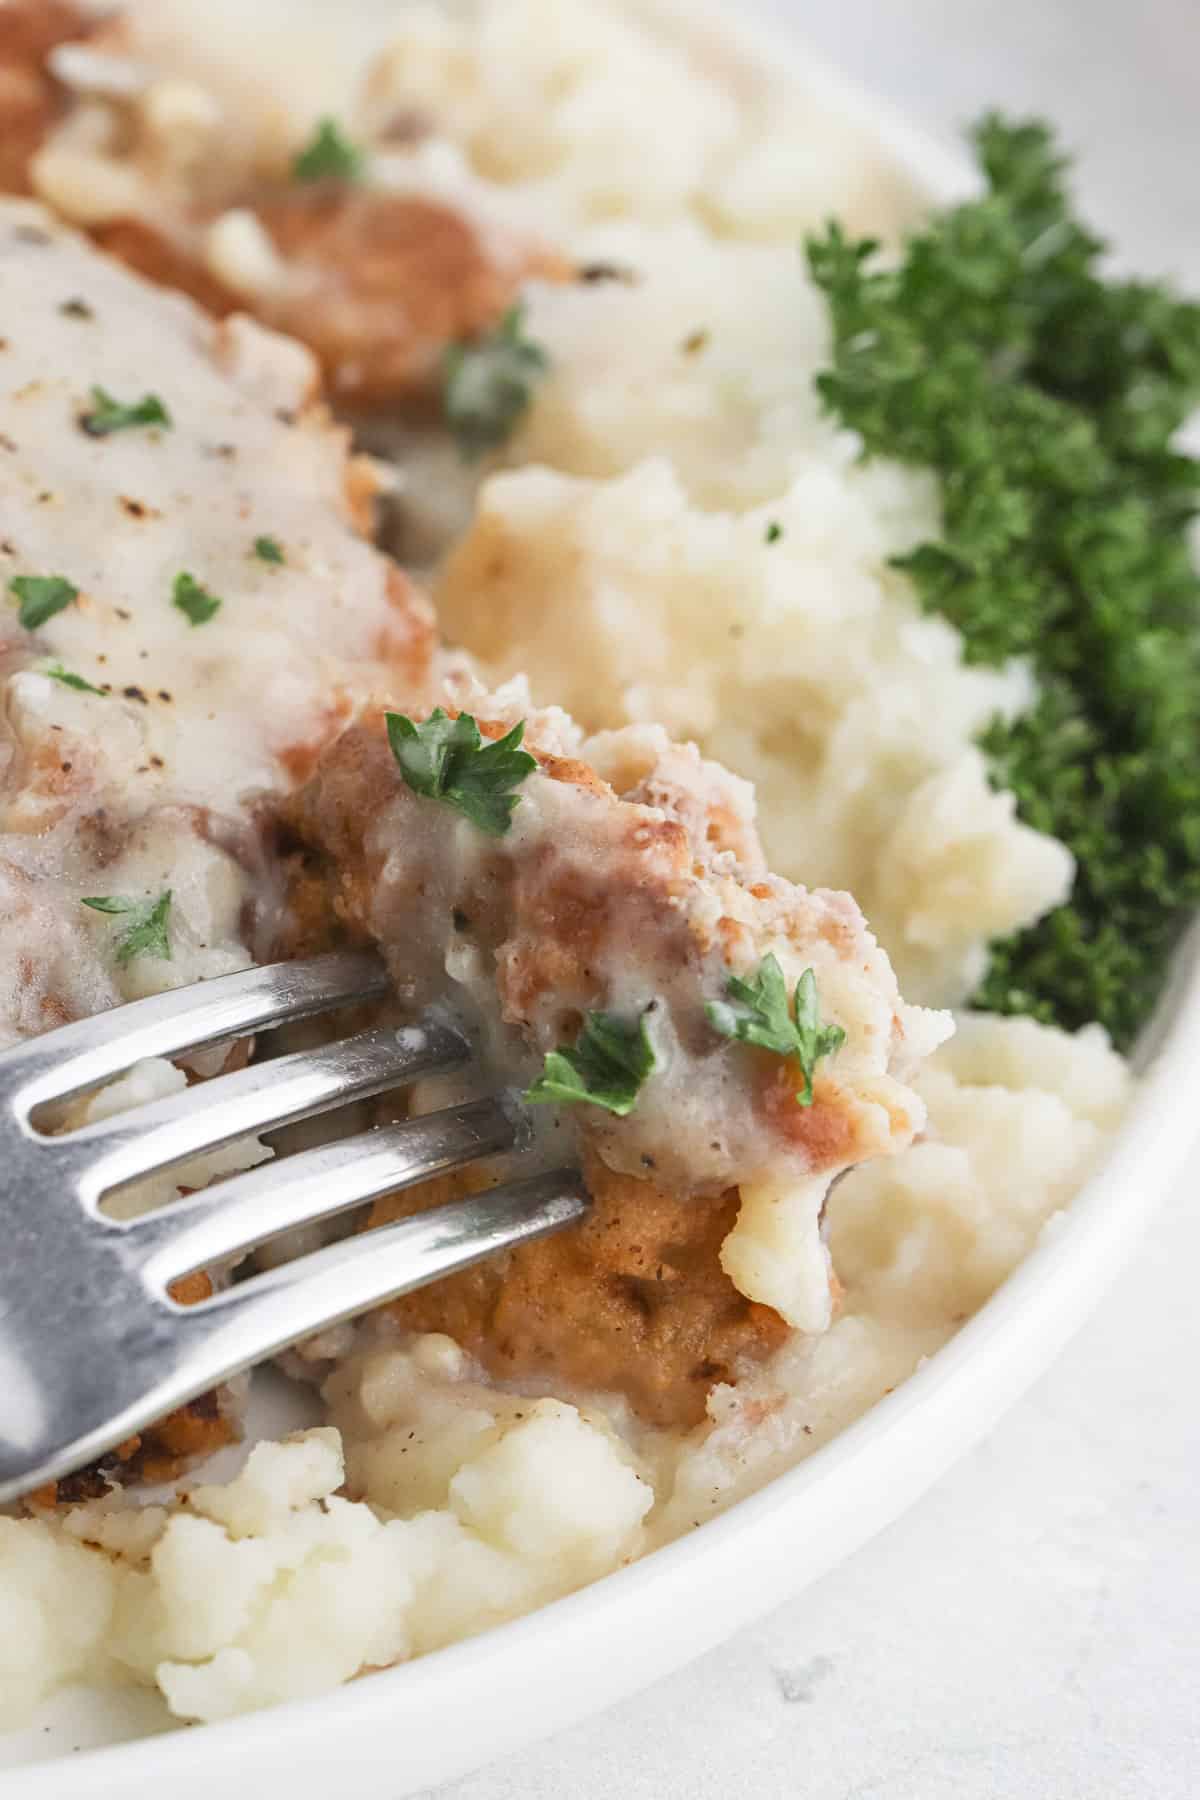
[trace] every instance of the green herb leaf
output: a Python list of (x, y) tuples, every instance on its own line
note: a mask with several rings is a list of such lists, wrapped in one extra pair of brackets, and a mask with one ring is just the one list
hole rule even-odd
[(18, 619), (24, 629), (34, 631), (77, 599), (79, 590), (62, 576), (16, 576), (9, 581), (9, 590), (19, 600)]
[(634, 1110), (641, 1088), (656, 1067), (657, 1058), (646, 1027), (646, 1011), (631, 1019), (615, 1013), (589, 1011), (574, 1046), (546, 1053), (543, 1072), (525, 1093), (526, 1100), (535, 1103), (586, 1102), (622, 1117)]
[(264, 535), (255, 538), (253, 546), (254, 555), (260, 560), (272, 564), (283, 564), (285, 560), (283, 549), (273, 537)]
[(440, 707), (419, 725), (404, 715), (387, 713), (385, 719), (390, 747), (406, 784), (417, 794), (442, 801), (457, 808), (480, 829), (492, 836), (503, 836), (511, 826), (513, 812), (520, 799), (514, 790), (537, 768), (536, 758), (519, 748), (525, 731), (523, 720), (499, 740), (483, 742), (475, 718), (463, 712), (451, 720)]
[(769, 545), (776, 543), (784, 536), (783, 526), (777, 521), (772, 520), (766, 525), (764, 533), (764, 542)]
[(344, 137), (335, 119), (327, 116), (320, 119), (307, 145), (294, 159), (292, 169), (294, 179), (301, 182), (334, 181), (353, 182), (361, 176), (363, 165), (363, 153)]
[(116, 940), (116, 961), (122, 967), (139, 954), (165, 960), (172, 960), (168, 929), (168, 923), (173, 891), (167, 889), (157, 899), (145, 900), (121, 896), (101, 896), (84, 898), (81, 903), (98, 912), (111, 915), (129, 915), (130, 923)]
[(104, 690), (90, 683), (80, 676), (66, 669), (60, 664), (55, 663), (40, 671), (47, 677), (75, 690), (103, 697), (109, 697)]
[(509, 308), (495, 331), (470, 342), (449, 346), (443, 359), (443, 406), (445, 418), (464, 456), (471, 460), (504, 443), (531, 402), (533, 387), (550, 362), (544, 349), (523, 335), (524, 307), (518, 303)]
[(723, 1036), (751, 1044), (778, 1055), (795, 1058), (800, 1064), (805, 1086), (795, 1095), (799, 1105), (809, 1107), (813, 1099), (813, 1080), (818, 1061), (839, 1049), (846, 1039), (841, 1026), (820, 1024), (815, 977), (811, 968), (802, 973), (795, 990), (794, 1007), (790, 1006), (782, 971), (774, 954), (767, 954), (751, 981), (729, 977), (726, 1000), (709, 1003), (705, 1010), (711, 1026)]
[(1110, 279), (1102, 264), (1105, 246), (1073, 216), (1061, 157), (1045, 125), (986, 116), (973, 133), (987, 188), (982, 197), (936, 215), (890, 267), (834, 226), (807, 244), (810, 271), (828, 299), (834, 330), (833, 364), (817, 381), (827, 408), (861, 436), (865, 452), (933, 469), (942, 483), (943, 535), (898, 559), (926, 609), (947, 616), (963, 634), (967, 660), (988, 665), (1027, 655), (1040, 682), (1037, 706), (1022, 718), (994, 723), (982, 738), (997, 784), (1013, 790), (1022, 819), (1066, 842), (1078, 862), (1071, 899), (1033, 927), (995, 945), (975, 1005), (1032, 1014), (1073, 1028), (1097, 1018), (1126, 1049), (1155, 1005), (1181, 925), (1200, 901), (1200, 583), (1186, 536), (1200, 501), (1200, 463), (1180, 451), (1174, 434), (1200, 400), (1200, 306), (1177, 299), (1163, 285)]
[(84, 430), (93, 436), (102, 437), (128, 428), (157, 425), (170, 428), (172, 421), (165, 406), (158, 396), (148, 392), (137, 403), (125, 404), (117, 401), (101, 387), (93, 386), (91, 390), (92, 408), (81, 417), (80, 422)]
[(180, 572), (173, 583), (172, 602), (188, 619), (192, 626), (199, 626), (209, 621), (223, 605), (221, 599), (208, 591), (188, 572)]

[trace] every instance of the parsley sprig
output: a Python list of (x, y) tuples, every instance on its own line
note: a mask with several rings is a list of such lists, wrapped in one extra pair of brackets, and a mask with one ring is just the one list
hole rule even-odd
[(865, 452), (935, 469), (942, 485), (943, 535), (900, 558), (924, 607), (947, 617), (963, 632), (967, 660), (990, 665), (1027, 654), (1040, 680), (1040, 700), (1024, 718), (993, 724), (983, 738), (997, 784), (1011, 788), (1026, 822), (1065, 841), (1079, 868), (1070, 900), (1035, 926), (995, 945), (975, 1005), (1030, 1014), (1074, 1027), (1096, 1018), (1127, 1048), (1153, 1007), (1184, 918), (1200, 901), (1200, 583), (1186, 536), (1200, 499), (1200, 464), (1180, 451), (1174, 435), (1200, 399), (1200, 306), (1177, 299), (1160, 284), (1110, 279), (1100, 265), (1105, 246), (1073, 217), (1062, 159), (1046, 126), (990, 116), (975, 127), (974, 142), (987, 184), (984, 195), (934, 217), (891, 268), (878, 262), (871, 241), (852, 242), (835, 225), (807, 245), (810, 270), (829, 301), (834, 330), (833, 364), (817, 381), (827, 407), (862, 437)]
[(102, 697), (109, 697), (105, 690), (92, 684), (77, 674), (68, 670), (60, 663), (53, 663), (41, 671), (46, 677), (74, 690)]
[(319, 120), (308, 143), (294, 158), (292, 166), (293, 178), (299, 182), (336, 181), (351, 182), (360, 178), (363, 167), (363, 153), (345, 137), (335, 119), (326, 115)]
[(486, 834), (501, 837), (510, 829), (513, 813), (520, 799), (515, 789), (537, 768), (536, 758), (519, 748), (525, 732), (522, 720), (499, 740), (483, 742), (475, 717), (464, 712), (452, 719), (439, 707), (419, 725), (403, 714), (384, 714), (390, 747), (406, 784), (417, 794), (453, 805)]
[(728, 980), (725, 1000), (708, 1003), (705, 1009), (710, 1025), (723, 1036), (754, 1045), (778, 1055), (796, 1059), (803, 1075), (803, 1086), (795, 1097), (802, 1107), (812, 1106), (813, 1080), (818, 1062), (837, 1051), (846, 1039), (842, 1027), (820, 1023), (816, 982), (812, 968), (805, 970), (796, 984), (794, 1003), (790, 1003), (782, 971), (774, 954), (769, 952), (750, 981), (732, 975)]
[(9, 583), (9, 590), (19, 602), (18, 613), (19, 622), (24, 629), (34, 631), (77, 599), (79, 590), (65, 578), (60, 576), (22, 576), (13, 577)]
[(561, 1047), (545, 1054), (543, 1073), (527, 1090), (524, 1098), (533, 1103), (581, 1102), (596, 1105), (618, 1116), (627, 1116), (636, 1106), (641, 1088), (657, 1066), (657, 1057), (646, 1026), (646, 1010), (632, 1018), (606, 1011), (588, 1011), (574, 1047)]
[(136, 957), (142, 955), (164, 960), (172, 960), (168, 924), (173, 892), (168, 888), (155, 899), (143, 900), (125, 896), (100, 896), (83, 898), (81, 904), (103, 914), (128, 916), (129, 922), (116, 940), (115, 956), (118, 965), (124, 966)]
[(524, 335), (524, 308), (519, 302), (508, 309), (494, 331), (469, 342), (450, 345), (443, 359), (443, 406), (445, 418), (465, 458), (472, 460), (504, 443), (530, 404), (534, 386), (550, 363), (544, 348)]
[(222, 604), (220, 597), (213, 595), (189, 573), (184, 570), (175, 577), (172, 590), (172, 604), (183, 613), (193, 627), (198, 627), (208, 622), (219, 611)]
[(101, 437), (130, 428), (156, 425), (169, 428), (172, 422), (166, 407), (157, 395), (148, 392), (136, 403), (128, 404), (118, 401), (101, 386), (93, 386), (91, 390), (92, 407), (80, 419), (81, 426), (89, 435)]

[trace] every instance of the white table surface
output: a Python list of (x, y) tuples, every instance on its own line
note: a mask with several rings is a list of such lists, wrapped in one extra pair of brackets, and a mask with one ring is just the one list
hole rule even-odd
[[(978, 1449), (897, 1525), (807, 1592), (699, 1663), (595, 1720), (437, 1792), (437, 1800), (925, 1800), (1197, 1800), (1200, 1784), (1200, 1157), (1156, 1225), (1153, 1236), (1059, 1363)], [(990, 102), (1052, 114), (1081, 155), (1080, 188), (1094, 221), (1119, 238), (1124, 257), (1149, 272), (1172, 268), (1200, 291), (1200, 0), (764, 0), (768, 10), (792, 16), (820, 49), (945, 133)]]

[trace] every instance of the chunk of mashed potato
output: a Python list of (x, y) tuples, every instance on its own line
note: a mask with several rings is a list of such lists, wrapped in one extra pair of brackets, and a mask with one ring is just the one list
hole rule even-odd
[(792, 1339), (770, 1364), (737, 1386), (713, 1389), (708, 1402), (711, 1430), (699, 1429), (659, 1481), (661, 1499), (652, 1521), (652, 1541), (663, 1541), (765, 1483), (830, 1438), (907, 1377), (978, 1308), (1025, 1256), (1098, 1164), (1128, 1098), (1130, 1073), (1097, 1027), (1070, 1034), (1023, 1018), (964, 1017), (957, 1035), (931, 1057), (915, 1082), (930, 1108), (926, 1137), (893, 1159), (852, 1171), (829, 1199), (829, 1244), (845, 1290), (842, 1312), (822, 1337)]
[[(254, 1447), (240, 1475), (225, 1485), (195, 1487), (185, 1503), (141, 1508), (120, 1496), (81, 1506), (56, 1519), (0, 1520), (0, 1584), (7, 1626), (0, 1652), (0, 1695), (7, 1718), (18, 1720), (50, 1689), (67, 1680), (131, 1681), (159, 1688), (172, 1712), (185, 1719), (212, 1720), (266, 1704), (320, 1693), (369, 1667), (386, 1665), (553, 1598), (637, 1552), (653, 1494), (609, 1432), (555, 1399), (514, 1402), (471, 1384), (431, 1382), (427, 1354), (421, 1383), (404, 1382), (412, 1357), (397, 1351), (341, 1378), (360, 1430), (371, 1428), (360, 1394), (405, 1391), (409, 1404), (389, 1413), (392, 1461), (417, 1442), (413, 1463), (440, 1473), (440, 1505), (391, 1512), (339, 1494), (345, 1472), (340, 1434), (329, 1426)], [(393, 1481), (388, 1494), (401, 1507), (405, 1497)]]

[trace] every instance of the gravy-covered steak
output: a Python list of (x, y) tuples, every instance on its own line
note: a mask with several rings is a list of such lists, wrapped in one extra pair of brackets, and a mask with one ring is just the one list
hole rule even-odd
[[(542, 1155), (581, 1155), (595, 1207), (587, 1225), (395, 1302), (394, 1316), (407, 1325), (450, 1332), (500, 1376), (555, 1374), (581, 1388), (617, 1390), (656, 1423), (694, 1424), (712, 1385), (777, 1345), (789, 1326), (819, 1332), (831, 1318), (831, 1276), (818, 1221), (832, 1179), (849, 1165), (908, 1146), (924, 1115), (904, 1077), (946, 1032), (945, 1018), (902, 1003), (890, 965), (848, 895), (802, 889), (765, 872), (748, 786), (651, 726), (583, 738), (564, 714), (524, 714), (513, 695), (478, 695), (470, 712), (416, 719), (375, 710), (342, 735), (291, 810), (300, 839), (324, 851), (334, 915), (384, 947), (398, 992), (409, 1005), (449, 1004), (475, 1033), (492, 1078), (522, 1085), (538, 1108)], [(420, 1190), (377, 1207), (377, 1221), (431, 1201)]]
[[(0, 147), (0, 190), (32, 191), (149, 279), (187, 294), (220, 317), (239, 309), (310, 346), (334, 395), (360, 410), (422, 400), (449, 344), (484, 334), (498, 323), (528, 277), (563, 278), (569, 264), (551, 248), (466, 204), (392, 187), (367, 151), (343, 139), (330, 121), (299, 139), (303, 125), (278, 104), (264, 110), (262, 86), (218, 57), (198, 80), (195, 36), (177, 37), (152, 6), (115, 7), (100, 19), (58, 0), (14, 0), (0, 7), (0, 99), (6, 102), (4, 142)], [(384, 119), (372, 148), (386, 150), (397, 128)]]
[[(150, 992), (248, 965), (272, 930), (278, 895), (263, 824), (264, 804), (306, 776), (365, 691), (382, 683), (419, 693), (435, 650), (430, 612), (414, 588), (360, 534), (375, 479), (316, 400), (316, 371), (309, 353), (241, 318), (218, 324), (188, 302), (142, 282), (29, 201), (0, 201), (0, 583), (7, 617), (0, 644), (4, 701), (0, 825), (0, 1043)], [(229, 1436), (225, 1405), (193, 1410), (128, 1453), (159, 1475), (173, 1459)], [(108, 1109), (165, 1091), (189, 1078), (169, 1064), (146, 1064), (87, 1104)], [(179, 1171), (179, 1183), (194, 1186), (264, 1149), (256, 1145)], [(123, 1196), (126, 1207), (174, 1192), (170, 1181), (148, 1196)]]

